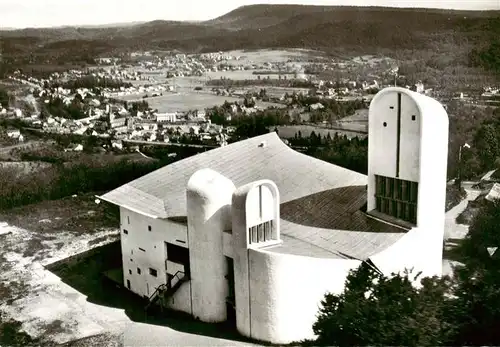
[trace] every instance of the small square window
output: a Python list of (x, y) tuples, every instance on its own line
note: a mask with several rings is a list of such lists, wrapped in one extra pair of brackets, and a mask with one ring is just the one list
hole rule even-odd
[(412, 121), (415, 121), (416, 120), (416, 116), (414, 115), (412, 115)]
[(148, 225), (148, 231), (151, 231), (152, 229), (150, 225)]
[(141, 274), (141, 269), (139, 268), (137, 268), (137, 274)]
[(128, 235), (128, 230), (124, 229), (123, 232), (123, 233)]
[(156, 277), (157, 277), (157, 270), (152, 268), (149, 268), (149, 272), (151, 276)]
[(129, 269), (129, 274), (132, 275), (132, 271), (133, 270)]

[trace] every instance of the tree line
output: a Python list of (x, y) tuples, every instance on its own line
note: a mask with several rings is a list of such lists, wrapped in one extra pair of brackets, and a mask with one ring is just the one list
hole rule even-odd
[[(268, 127), (284, 125), (302, 124), (300, 113), (294, 112), (287, 108), (283, 108), (271, 107), (264, 110), (259, 110), (255, 112), (250, 116), (241, 111), (241, 105), (234, 103), (230, 103), (226, 101), (224, 104), (206, 109), (206, 113), (212, 123), (227, 126), (238, 126), (251, 123), (263, 123)], [(285, 95), (286, 99), (291, 98), (289, 107), (296, 106), (309, 113), (310, 123), (319, 123), (325, 121), (331, 122), (354, 114), (358, 110), (368, 108), (367, 102), (361, 99), (345, 101), (341, 101), (333, 99), (326, 99), (313, 96), (291, 94), (293, 95)], [(310, 105), (321, 103), (323, 108), (315, 110)], [(236, 113), (233, 110), (232, 104), (237, 106)], [(250, 132), (247, 136), (257, 136)]]
[(41, 111), (41, 118), (46, 120), (50, 116), (76, 120), (86, 118), (87, 116), (84, 110), (85, 105), (83, 103), (80, 98), (75, 97), (69, 103), (65, 103), (62, 98), (56, 97), (52, 97), (48, 99), (48, 102), (41, 103), (42, 108)]
[(273, 79), (269, 78), (248, 79), (242, 80), (235, 80), (226, 78), (216, 79), (212, 79), (206, 82), (208, 86), (228, 88), (237, 88), (253, 86), (259, 85), (262, 86), (274, 86), (278, 87), (299, 88), (311, 88), (315, 85), (310, 81), (298, 79)]
[(100, 77), (89, 75), (74, 79), (68, 81), (64, 82), (56, 81), (49, 83), (48, 81), (45, 87), (48, 88), (56, 88), (61, 87), (66, 89), (75, 90), (81, 88), (85, 88), (91, 90), (97, 88), (106, 88), (117, 89), (121, 87), (131, 87), (133, 84), (124, 81), (110, 78)]

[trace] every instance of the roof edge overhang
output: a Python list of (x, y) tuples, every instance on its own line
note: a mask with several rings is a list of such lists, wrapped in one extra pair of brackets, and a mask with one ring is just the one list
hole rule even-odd
[(95, 195), (96, 198), (100, 199), (117, 206), (122, 207), (131, 211), (148, 217), (154, 219), (161, 219), (162, 217), (150, 214), (144, 212), (123, 204), (116, 203), (116, 202), (110, 199), (104, 198), (103, 196)]

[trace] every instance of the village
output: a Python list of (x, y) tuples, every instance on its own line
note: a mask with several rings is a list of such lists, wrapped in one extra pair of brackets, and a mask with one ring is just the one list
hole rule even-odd
[[(253, 52), (234, 51), (191, 55), (176, 53), (135, 52), (126, 57), (95, 58), (96, 66), (82, 70), (74, 70), (51, 74), (47, 79), (39, 79), (16, 71), (8, 80), (26, 89), (32, 104), (31, 113), (14, 106), (0, 107), (0, 117), (18, 119), (28, 126), (47, 133), (83, 135), (109, 138), (114, 149), (123, 149), (123, 141), (157, 144), (181, 143), (223, 147), (236, 128), (230, 125), (212, 124), (208, 111), (215, 106), (226, 105), (225, 120), (229, 122), (236, 117), (243, 117), (269, 109), (285, 109), (292, 121), (293, 127), (304, 125), (330, 129), (332, 133), (367, 132), (367, 109), (359, 108), (350, 118), (325, 108), (325, 102), (332, 99), (341, 102), (362, 101), (367, 105), (377, 91), (396, 82), (399, 77), (398, 68), (391, 60), (367, 56), (347, 61), (339, 61), (311, 55), (300, 51), (286, 52), (275, 51)], [(318, 78), (318, 71), (332, 71), (336, 69), (353, 69), (356, 65), (373, 70), (365, 79), (344, 77), (328, 80)], [(407, 88), (427, 95), (433, 95), (433, 90), (419, 82)], [(9, 138), (21, 142), (25, 140), (19, 129), (8, 128), (5, 132)], [(475, 98), (461, 92), (455, 95), (441, 97), (477, 103)], [(485, 87), (483, 98), (495, 98), (498, 94), (498, 88)], [(297, 96), (310, 99), (309, 103), (293, 103)], [(68, 150), (82, 150), (82, 144), (76, 143)], [(311, 113), (322, 114), (318, 117), (311, 117)]]

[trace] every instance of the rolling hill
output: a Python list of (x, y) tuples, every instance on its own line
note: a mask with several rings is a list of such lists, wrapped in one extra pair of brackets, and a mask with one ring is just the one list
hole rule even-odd
[(425, 50), (438, 52), (458, 50), (457, 54), (465, 54), (473, 49), (482, 50), (492, 40), (500, 37), (500, 11), (458, 11), (365, 7), (349, 7), (286, 5), (254, 5), (241, 7), (220, 17), (202, 22), (155, 21), (130, 25), (105, 27), (75, 27), (31, 29), (0, 31), (0, 40), (4, 61), (17, 63), (58, 61), (62, 59), (87, 60), (92, 55), (106, 54), (129, 51), (133, 49), (176, 49), (193, 52), (238, 49), (267, 48), (312, 48), (329, 52), (341, 50), (356, 53), (365, 53)]

